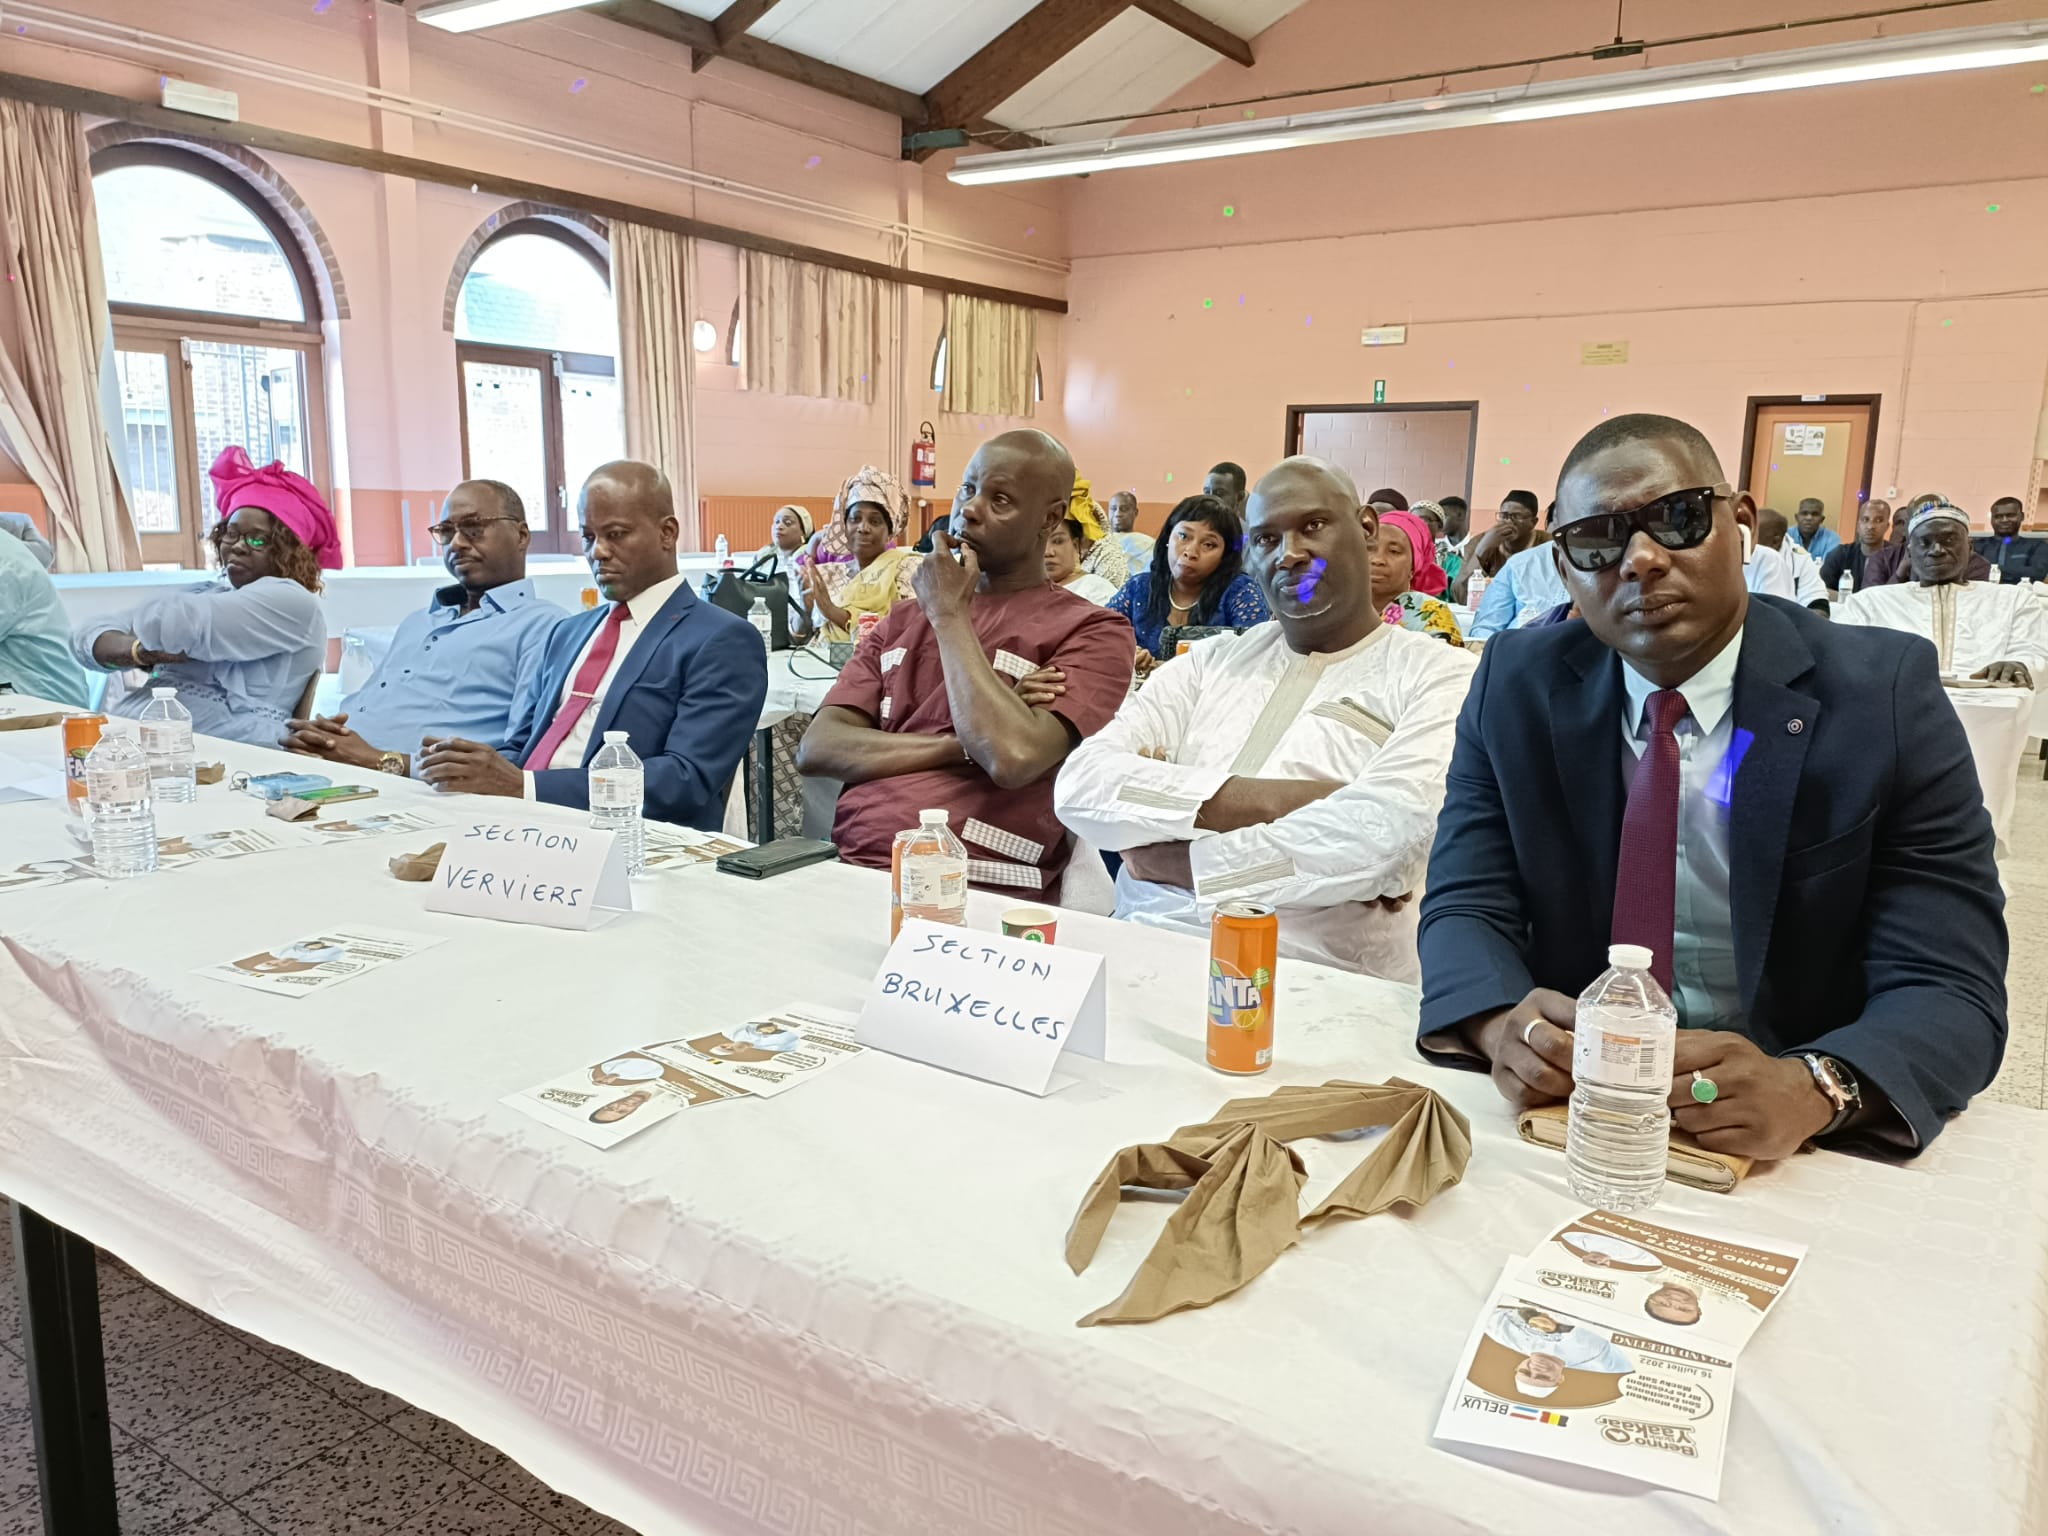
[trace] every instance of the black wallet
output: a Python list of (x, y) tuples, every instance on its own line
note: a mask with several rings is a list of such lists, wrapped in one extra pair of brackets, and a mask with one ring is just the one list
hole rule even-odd
[(837, 847), (828, 841), (800, 838), (783, 838), (775, 841), (721, 856), (715, 862), (719, 871), (757, 880), (764, 879), (818, 862), (837, 859)]

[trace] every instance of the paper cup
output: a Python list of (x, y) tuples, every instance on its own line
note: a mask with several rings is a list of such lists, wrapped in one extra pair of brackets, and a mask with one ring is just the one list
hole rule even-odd
[(1055, 942), (1057, 914), (1053, 909), (1032, 905), (1013, 907), (1004, 913), (1001, 920), (1004, 935), (1032, 942), (1051, 944)]

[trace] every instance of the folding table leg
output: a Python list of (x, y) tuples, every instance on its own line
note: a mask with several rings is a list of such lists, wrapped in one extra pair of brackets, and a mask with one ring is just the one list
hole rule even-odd
[(119, 1536), (94, 1246), (14, 1202), (13, 1229), (32, 1422), (37, 1455), (45, 1536)]

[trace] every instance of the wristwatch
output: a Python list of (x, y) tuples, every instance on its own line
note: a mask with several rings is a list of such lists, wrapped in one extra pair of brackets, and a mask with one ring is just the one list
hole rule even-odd
[(1852, 1071), (1837, 1059), (1813, 1053), (1805, 1053), (1802, 1058), (1812, 1074), (1819, 1089), (1835, 1107), (1835, 1114), (1828, 1124), (1816, 1134), (1815, 1140), (1834, 1134), (1862, 1108), (1860, 1086)]
[(394, 751), (386, 751), (379, 754), (377, 765), (378, 771), (400, 776), (407, 775), (409, 765), (405, 754)]

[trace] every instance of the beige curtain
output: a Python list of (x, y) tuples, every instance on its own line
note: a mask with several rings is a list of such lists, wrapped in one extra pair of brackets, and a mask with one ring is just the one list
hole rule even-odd
[(87, 151), (79, 118), (72, 112), (0, 99), (0, 250), (7, 272), (4, 325), (0, 325), (0, 445), (22, 466), (50, 509), (60, 571), (134, 569), (141, 565), (136, 533), (118, 484), (100, 391), (102, 360), (112, 344)]
[(947, 355), (942, 407), (946, 412), (1026, 417), (1035, 416), (1035, 312), (1020, 306), (957, 294), (947, 296)]
[(695, 476), (694, 405), (695, 354), (692, 346), (691, 241), (671, 231), (615, 221), (611, 226), (612, 274), (618, 317), (621, 392), (627, 456), (655, 465), (669, 477), (673, 489), (682, 549), (702, 547), (702, 521)]
[(742, 254), (742, 364), (744, 385), (747, 389), (873, 403), (880, 374), (880, 308), (882, 284), (874, 278), (748, 250)]

